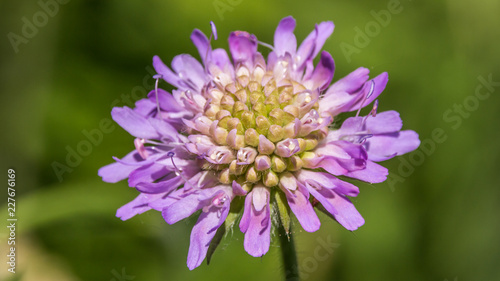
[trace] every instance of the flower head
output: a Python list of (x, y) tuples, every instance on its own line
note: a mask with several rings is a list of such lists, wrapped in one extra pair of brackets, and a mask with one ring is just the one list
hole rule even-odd
[[(416, 149), (419, 144), (418, 135), (412, 131), (401, 131), (402, 123), (396, 111), (376, 113), (377, 100), (369, 116), (359, 117), (359, 110), (371, 104), (382, 92), (388, 80), (387, 72), (369, 80), (369, 69), (360, 68), (331, 85), (335, 66), (330, 53), (320, 50), (334, 28), (333, 22), (321, 22), (298, 47), (294, 33), (295, 21), (291, 16), (281, 20), (274, 35), (274, 45), (267, 59), (258, 51), (259, 42), (256, 36), (242, 31), (232, 32), (229, 36), (230, 57), (224, 49), (211, 49), (210, 40), (198, 29), (190, 36), (199, 52), (202, 63), (186, 53), (174, 57), (170, 69), (157, 55), (152, 60), (158, 76), (175, 87), (171, 94), (161, 89), (152, 90), (146, 99), (138, 101), (134, 109), (125, 107), (112, 109), (112, 118), (135, 138), (135, 150), (116, 162), (100, 169), (99, 174), (106, 182), (115, 182), (128, 178), (129, 185), (140, 192), (138, 197), (118, 210), (116, 215), (124, 220), (151, 209), (160, 210), (166, 222), (172, 224), (200, 211), (197, 223), (193, 226), (187, 264), (190, 269), (197, 268), (205, 258), (212, 240), (221, 226), (230, 227), (240, 217), (239, 229), (245, 234), (244, 247), (251, 256), (260, 257), (268, 252), (273, 224), (271, 214), (278, 213), (282, 222), (287, 223), (290, 209), (305, 231), (313, 232), (319, 229), (320, 223), (313, 206), (320, 206), (345, 228), (352, 231), (364, 224), (364, 220), (347, 197), (357, 196), (359, 189), (353, 184), (344, 181), (339, 177), (348, 177), (372, 183), (385, 181), (388, 170), (376, 163)], [(339, 129), (331, 129), (331, 124), (339, 113), (357, 111), (356, 117), (348, 118)], [(315, 67), (312, 60), (320, 54), (319, 62)], [(213, 23), (212, 36), (217, 37)]]

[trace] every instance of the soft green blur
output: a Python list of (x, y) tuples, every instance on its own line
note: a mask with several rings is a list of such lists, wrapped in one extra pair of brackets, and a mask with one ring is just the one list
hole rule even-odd
[[(151, 211), (124, 222), (115, 217), (115, 210), (138, 194), (125, 181), (115, 184), (102, 183), (96, 169), (113, 161), (112, 156), (121, 157), (133, 149), (133, 138), (117, 125), (107, 124), (112, 106), (130, 105), (152, 88), (151, 60), (153, 55), (160, 55), (166, 63), (179, 53), (198, 54), (188, 38), (192, 30), (198, 28), (209, 34), (211, 19), (216, 23), (219, 37), (214, 46), (227, 48), (227, 36), (231, 30), (247, 30), (264, 42), (272, 43), (274, 31), (281, 18), (292, 14), (297, 21), (296, 33), (299, 43), (320, 21), (331, 20), (336, 24), (334, 34), (323, 47), (334, 56), (336, 66), (335, 81), (360, 66), (369, 67), (373, 75), (388, 71), (390, 81), (380, 100), (379, 111), (398, 110), (404, 121), (404, 128), (416, 130), (427, 145), (415, 153), (384, 162), (391, 171), (390, 182), (373, 185), (358, 182), (362, 193), (353, 200), (367, 223), (352, 234), (321, 213), (322, 228), (314, 233), (305, 233), (296, 221), (294, 233), (303, 280), (500, 280), (500, 219), (499, 133), (500, 107), (500, 2), (461, 0), (438, 1), (402, 0), (397, 8), (391, 6), (396, 1), (307, 1), (221, 0), (199, 1), (88, 1), (70, 0), (44, 19), (38, 1), (0, 1), (0, 8), (0, 110), (2, 125), (0, 173), (4, 188), (0, 193), (0, 223), (1, 280), (45, 281), (112, 280), (118, 281), (201, 280), (282, 280), (282, 265), (277, 238), (263, 258), (252, 258), (243, 250), (243, 236), (237, 227), (222, 242), (208, 267), (205, 263), (192, 272), (186, 268), (190, 231), (197, 217), (168, 226), (157, 212)], [(7, 168), (16, 169), (16, 211), (18, 220), (16, 231), (16, 275), (7, 272)], [(40, 27), (16, 46), (11, 45), (8, 33), (23, 34), (24, 18), (32, 23), (34, 15)], [(395, 11), (384, 26), (375, 21), (378, 12), (389, 8)], [(86, 148), (86, 132), (105, 131), (102, 138)], [(79, 148), (88, 155), (67, 162), (68, 151)], [(54, 170), (55, 161), (71, 169), (57, 176)], [(364, 43), (355, 33), (367, 27), (369, 34)], [(496, 82), (487, 88), (480, 82), (491, 79)], [(354, 53), (345, 55), (347, 43)], [(465, 104), (461, 113), (454, 107)]]

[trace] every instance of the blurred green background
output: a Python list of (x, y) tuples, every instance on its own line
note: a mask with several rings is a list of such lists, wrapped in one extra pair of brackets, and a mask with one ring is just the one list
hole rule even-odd
[[(188, 38), (192, 30), (197, 27), (208, 33), (211, 19), (218, 26), (219, 40), (212, 45), (227, 48), (227, 36), (231, 30), (245, 30), (255, 34), (261, 41), (272, 43), (274, 31), (281, 18), (292, 14), (297, 21), (296, 34), (299, 42), (321, 21), (332, 20), (336, 26), (334, 33), (323, 48), (334, 56), (336, 66), (335, 81), (360, 66), (369, 67), (374, 75), (387, 70), (391, 81), (380, 99), (380, 111), (394, 109), (401, 113), (405, 128), (417, 131), (426, 145), (413, 154), (384, 162), (391, 171), (390, 182), (374, 185), (359, 183), (361, 194), (353, 200), (367, 223), (353, 234), (321, 214), (322, 228), (314, 233), (306, 233), (296, 223), (295, 234), (302, 280), (500, 280), (500, 172), (499, 134), (500, 106), (500, 2), (495, 0), (473, 1), (469, 0), (427, 1), (413, 0), (389, 1), (266, 1), (262, 0), (158, 1), (92, 1), (66, 0), (46, 11), (42, 7), (47, 1), (0, 1), (0, 52), (1, 178), (5, 187), (0, 196), (0, 218), (1, 280), (43, 281), (48, 280), (156, 281), (161, 280), (282, 280), (282, 268), (278, 243), (273, 243), (268, 254), (261, 258), (252, 258), (243, 250), (243, 236), (238, 229), (224, 239), (209, 266), (204, 264), (190, 273), (185, 264), (194, 217), (172, 226), (165, 223), (158, 212), (151, 211), (124, 222), (114, 217), (116, 209), (133, 199), (138, 194), (125, 183), (104, 184), (97, 175), (97, 168), (112, 162), (111, 156), (122, 156), (133, 149), (133, 138), (116, 125), (107, 126), (112, 106), (130, 105), (152, 88), (151, 58), (158, 54), (167, 62), (180, 53), (198, 54)], [(7, 272), (7, 197), (7, 168), (16, 169), (16, 240), (17, 274)], [(85, 132), (102, 131), (102, 140), (85, 147)], [(67, 160), (68, 151), (79, 148), (85, 155)], [(53, 168), (56, 162), (69, 168), (57, 175)], [(376, 19), (389, 10), (390, 19)]]

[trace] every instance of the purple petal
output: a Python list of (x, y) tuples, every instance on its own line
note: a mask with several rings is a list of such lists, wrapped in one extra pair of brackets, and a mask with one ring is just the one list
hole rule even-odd
[(181, 188), (173, 191), (169, 193), (165, 193), (159, 198), (153, 201), (149, 202), (149, 206), (153, 209), (158, 210), (156, 211), (161, 211), (172, 204), (191, 194), (198, 192), (198, 190), (190, 188), (188, 188), (188, 184), (186, 183), (185, 182), (184, 188)]
[(252, 209), (252, 198), (251, 193), (253, 192), (249, 192), (245, 198), (244, 208), (241, 220), (240, 221), (239, 227), (241, 232), (246, 233), (249, 227), (251, 219)]
[[(357, 95), (357, 100), (351, 107), (344, 109), (347, 111), (352, 111), (357, 110), (361, 107), (364, 107), (368, 105), (380, 95), (385, 88), (387, 84), (388, 80), (388, 76), (387, 72), (384, 72), (379, 75), (373, 79), (365, 83), (365, 85), (362, 89)], [(374, 84), (374, 88), (372, 92), (367, 99), (366, 96), (370, 93), (372, 86), (372, 80)]]
[(281, 141), (277, 143), (275, 153), (279, 156), (288, 158), (289, 157), (290, 157), (296, 153), (300, 150), (299, 141), (296, 139), (292, 139), (288, 138), (288, 139)]
[(376, 134), (391, 133), (396, 132), (401, 130), (403, 124), (398, 112), (394, 111), (386, 111), (378, 113), (375, 117), (371, 116), (368, 116), (364, 127), (372, 134)]
[(235, 65), (242, 62), (246, 64), (252, 64), (252, 60), (254, 55), (257, 51), (257, 38), (252, 34), (242, 31), (235, 31), (230, 34), (229, 39), (229, 48), (233, 58)]
[(157, 108), (156, 107), (157, 98), (161, 109), (168, 112), (179, 112), (183, 110), (183, 109), (171, 94), (166, 91), (162, 89), (158, 89), (158, 97), (156, 97), (156, 91), (152, 90), (148, 95), (149, 100), (153, 103), (153, 109)]
[(245, 196), (247, 193), (247, 191), (243, 189), (241, 185), (234, 180), (232, 183), (233, 194), (239, 196)]
[(337, 214), (332, 214), (337, 221), (348, 230), (353, 231), (357, 229), (364, 224), (364, 220), (351, 201), (344, 196), (335, 193), (334, 197), (328, 199), (335, 208), (337, 210)]
[(196, 29), (192, 32), (191, 37), (190, 37), (193, 43), (196, 47), (200, 55), (201, 60), (205, 62), (210, 59), (207, 57), (211, 55), (211, 48), (210, 43), (208, 39), (204, 33), (197, 29)]
[(313, 83), (312, 89), (319, 88), (320, 91), (326, 89), (332, 80), (334, 73), (335, 67), (334, 60), (328, 52), (324, 51), (321, 53), (321, 57), (320, 61), (312, 73), (310, 77), (307, 78), (307, 80), (311, 80)]
[(356, 186), (350, 183), (341, 180), (337, 178), (332, 176), (330, 180), (334, 185), (334, 191), (340, 194), (355, 197), (359, 194), (359, 188)]
[(188, 217), (208, 204), (208, 202), (204, 201), (200, 201), (197, 193), (193, 193), (182, 199), (170, 205), (163, 209), (162, 214), (165, 221), (170, 224), (173, 224), (183, 219)]
[(388, 170), (384, 167), (373, 162), (368, 160), (367, 162), (366, 160), (366, 168), (364, 169), (349, 172), (344, 175), (346, 176), (358, 179), (366, 182), (373, 183), (378, 183), (382, 182), (386, 180), (388, 174)]
[(123, 206), (117, 210), (116, 215), (119, 218), (124, 221), (129, 219), (138, 214), (144, 213), (152, 208), (148, 206), (149, 202), (159, 199), (164, 194), (141, 194), (132, 201)]
[[(270, 244), (270, 238), (271, 222), (269, 202), (269, 193), (268, 189), (262, 186), (255, 186), (251, 193), (255, 192), (256, 189), (263, 189), (266, 194), (267, 202), (260, 212), (255, 210), (252, 204), (248, 204), (245, 200), (245, 208), (242, 220), (240, 223), (240, 229), (245, 229), (244, 248), (251, 256), (260, 257), (268, 252)], [(249, 193), (246, 199), (247, 200), (253, 196)]]
[(316, 172), (308, 170), (302, 169), (295, 173), (295, 176), (299, 182), (305, 184), (308, 182), (315, 182), (321, 186), (328, 188), (334, 188), (335, 186), (330, 179), (334, 177), (330, 175), (330, 174), (322, 172)]
[(315, 30), (312, 31), (301, 44), (297, 51), (299, 69), (303, 69), (306, 62), (311, 61), (315, 58), (322, 48), (326, 40), (332, 33), (334, 29), (334, 23), (329, 21), (327, 22), (322, 22), (318, 25), (316, 25)]
[(365, 168), (367, 156), (365, 149), (361, 145), (352, 143), (345, 141), (337, 141), (328, 143), (316, 149), (316, 153), (320, 156), (317, 159), (321, 161), (312, 162), (306, 166), (310, 168), (316, 168), (320, 167), (323, 168), (330, 173), (336, 175), (343, 175), (351, 171), (359, 170)]
[(166, 166), (158, 164), (153, 163), (148, 165), (143, 166), (136, 169), (130, 173), (128, 182), (130, 187), (135, 187), (139, 183), (144, 182), (148, 182), (150, 183), (168, 174), (169, 170)]
[(318, 186), (334, 190), (339, 193), (350, 196), (357, 196), (359, 192), (359, 188), (351, 183), (345, 182), (330, 174), (321, 172), (315, 172), (307, 170), (302, 170), (296, 173), (297, 179), (303, 184), (309, 184), (313, 186)]
[(280, 181), (279, 183), (280, 187), (284, 188), (288, 190), (293, 191), (297, 189), (297, 181), (295, 177), (289, 172), (285, 172), (280, 175)]
[(268, 195), (269, 197), (269, 192), (267, 189), (263, 188), (255, 188), (253, 192), (252, 193), (252, 202), (254, 207), (257, 212), (261, 211), (268, 203), (269, 201)]
[(137, 190), (143, 193), (155, 194), (162, 193), (167, 193), (175, 189), (181, 185), (185, 181), (181, 177), (172, 172), (158, 182), (155, 183), (145, 182), (138, 183), (136, 187)]
[(274, 52), (279, 56), (283, 56), (287, 52), (293, 55), (295, 54), (297, 46), (296, 38), (293, 32), (295, 28), (296, 23), (293, 17), (289, 16), (282, 19), (279, 24), (275, 32), (274, 37)]
[(301, 190), (305, 188), (303, 188), (300, 184), (298, 190), (293, 191), (285, 190), (284, 191), (286, 195), (288, 203), (292, 211), (305, 231), (309, 232), (313, 232), (317, 231), (320, 227), (320, 221), (315, 212), (309, 200), (309, 196), (303, 193), (308, 193)]
[(309, 191), (338, 222), (347, 229), (351, 231), (355, 230), (359, 227), (364, 224), (364, 220), (351, 202), (344, 196), (337, 193), (333, 190), (322, 188), (318, 190), (308, 185), (306, 186)]
[(367, 149), (368, 155), (368, 159), (378, 162), (387, 160), (395, 156), (404, 154), (412, 151), (418, 148), (420, 144), (419, 136), (416, 132), (409, 130), (398, 132), (397, 133), (376, 135), (368, 139), (368, 141), (364, 144)]
[(172, 62), (172, 67), (174, 71), (178, 74), (178, 77), (182, 79), (186, 85), (193, 89), (200, 92), (208, 78), (202, 65), (194, 58), (191, 55), (185, 54), (175, 56)]
[(199, 217), (197, 222), (191, 231), (190, 244), (187, 260), (187, 265), (190, 270), (192, 270), (200, 265), (205, 258), (211, 241), (215, 235), (217, 230), (225, 220), (229, 212), (230, 202), (229, 200), (224, 203), (224, 206), (220, 208), (213, 206), (206, 212), (202, 212)]
[(234, 76), (234, 68), (232, 64), (226, 51), (227, 50), (221, 49), (223, 48), (219, 48), (212, 51), (212, 62), (216, 64), (220, 69), (226, 73), (230, 74), (230, 78)]
[(179, 133), (173, 126), (161, 119), (154, 118), (150, 118), (149, 121), (150, 123), (157, 132), (161, 135), (161, 139), (175, 142), (179, 141)]
[(320, 202), (327, 211), (333, 215), (338, 213), (334, 205), (327, 199), (331, 199), (335, 196), (335, 192), (331, 189), (320, 186), (314, 186), (306, 182), (305, 187), (312, 196)]
[(206, 206), (209, 206), (212, 199), (217, 193), (222, 192), (231, 192), (229, 186), (217, 186), (212, 188), (201, 190), (201, 191), (188, 194), (187, 196), (172, 204), (168, 206), (162, 210), (162, 215), (166, 222), (170, 224), (173, 224), (183, 219), (188, 217), (198, 210)]
[(263, 171), (268, 169), (271, 168), (271, 164), (272, 165), (270, 157), (266, 155), (260, 155), (256, 157), (255, 162), (255, 169), (258, 171)]
[(325, 94), (326, 95), (332, 94), (336, 92), (342, 92), (353, 93), (361, 89), (366, 82), (369, 78), (368, 73), (369, 75), (369, 69), (362, 67), (360, 67), (339, 80), (332, 85)]
[(154, 56), (153, 59), (153, 66), (157, 73), (160, 74), (162, 79), (163, 79), (170, 84), (177, 87), (181, 87), (180, 79), (169, 67), (164, 64), (162, 60), (158, 56)]
[[(105, 182), (114, 183), (126, 179), (133, 170), (137, 169), (137, 166), (123, 164), (123, 163), (116, 162), (103, 167), (98, 170), (98, 174)], [(134, 150), (121, 159), (125, 162), (130, 162), (139, 163), (144, 161), (137, 151)]]
[(258, 151), (262, 154), (270, 154), (274, 151), (275, 147), (274, 143), (273, 143), (267, 139), (264, 135), (259, 135), (259, 140)]
[(154, 102), (148, 99), (140, 99), (135, 103), (135, 107), (133, 110), (140, 115), (145, 117), (149, 117), (154, 111), (157, 107), (156, 106), (156, 101)]
[(252, 164), (254, 161), (258, 153), (257, 152), (254, 148), (250, 147), (243, 147), (245, 148), (240, 148), (237, 153), (237, 164), (240, 165), (245, 165)]
[(148, 139), (158, 139), (160, 136), (154, 128), (147, 119), (135, 112), (131, 109), (127, 107), (119, 108), (121, 107), (114, 107), (111, 113), (113, 120), (119, 124), (120, 126), (132, 135), (139, 138)]

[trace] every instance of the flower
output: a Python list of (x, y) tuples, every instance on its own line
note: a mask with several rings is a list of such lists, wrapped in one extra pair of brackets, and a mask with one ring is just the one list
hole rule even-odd
[[(193, 30), (191, 38), (200, 55), (202, 64), (188, 54), (177, 55), (173, 60), (170, 69), (157, 55), (153, 59), (157, 79), (162, 79), (175, 87), (172, 94), (157, 88), (149, 93), (148, 97), (137, 102), (135, 108), (115, 107), (112, 111), (112, 118), (135, 138), (135, 150), (116, 162), (100, 169), (99, 174), (104, 181), (113, 183), (128, 178), (128, 184), (140, 192), (137, 198), (117, 210), (117, 216), (123, 220), (152, 209), (160, 211), (166, 223), (173, 224), (200, 211), (198, 219), (192, 230), (187, 265), (191, 270), (199, 266), (206, 257), (210, 245), (217, 245), (225, 229), (232, 227), (240, 217), (239, 228), (245, 234), (244, 247), (251, 256), (260, 257), (269, 251), (273, 222), (281, 221), (285, 230), (289, 229), (291, 210), (305, 231), (313, 232), (319, 229), (320, 222), (313, 207), (321, 208), (351, 232), (364, 224), (364, 220), (348, 198), (357, 196), (359, 188), (341, 178), (352, 178), (371, 183), (383, 182), (388, 174), (387, 169), (376, 163), (415, 150), (419, 145), (418, 135), (412, 131), (401, 131), (402, 123), (396, 111), (376, 113), (378, 103), (376, 99), (384, 89), (388, 80), (387, 72), (369, 80), (369, 70), (361, 67), (331, 85), (335, 66), (330, 53), (320, 50), (334, 28), (333, 22), (321, 22), (298, 47), (294, 33), (295, 21), (291, 16), (280, 21), (274, 36), (274, 45), (266, 60), (258, 50), (258, 45), (268, 45), (258, 41), (256, 36), (242, 31), (234, 31), (228, 36), (231, 59), (225, 49), (211, 49), (210, 41), (200, 30)], [(339, 113), (357, 111), (356, 116), (349, 118), (336, 130), (331, 125)], [(373, 103), (372, 110), (367, 116), (359, 117), (359, 110)], [(314, 67), (313, 60), (319, 54), (319, 63)], [(215, 28), (212, 23), (212, 35), (217, 38)], [(277, 214), (280, 220), (273, 219), (271, 214)]]

